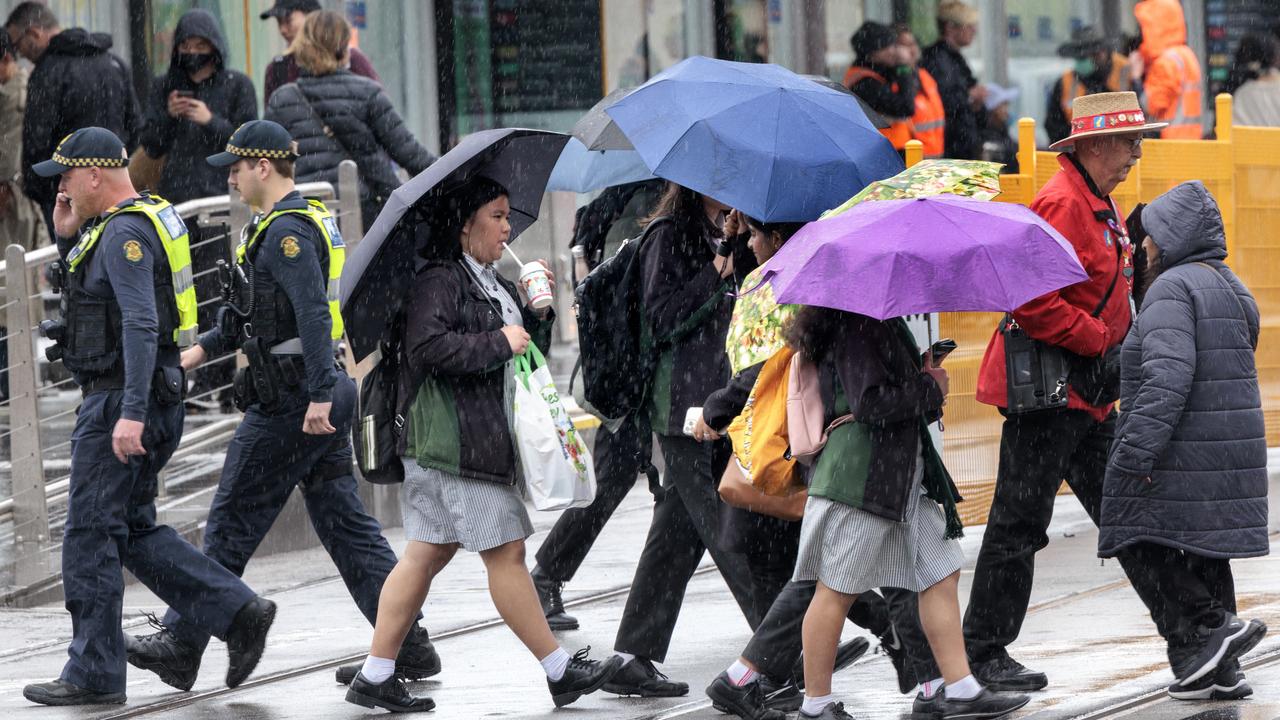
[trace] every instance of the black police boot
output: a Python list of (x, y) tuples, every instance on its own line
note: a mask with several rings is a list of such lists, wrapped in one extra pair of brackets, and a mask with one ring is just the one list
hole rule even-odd
[(535, 567), (531, 574), (534, 581), (543, 611), (551, 630), (556, 631), (575, 630), (579, 628), (579, 621), (565, 612), (564, 606), (561, 594), (563, 583), (547, 577), (540, 567)]
[(100, 692), (80, 687), (62, 679), (24, 686), (23, 695), (27, 700), (35, 703), (52, 706), (115, 704), (122, 704), (126, 702), (126, 696), (124, 692), (112, 693)]
[(143, 636), (124, 635), (128, 662), (135, 667), (155, 673), (165, 684), (183, 691), (189, 691), (196, 681), (203, 654), (200, 649), (178, 637), (153, 616), (149, 616), (152, 626), (158, 628), (158, 632)]
[(563, 675), (559, 680), (553, 681), (548, 678), (548, 685), (554, 703), (557, 708), (571, 704), (584, 695), (590, 694), (598, 690), (614, 677), (622, 666), (622, 658), (615, 655), (604, 661), (597, 661), (588, 659), (589, 647), (576, 652), (572, 657)]
[(227, 687), (234, 688), (241, 684), (255, 669), (264, 651), (267, 633), (274, 620), (277, 608), (272, 601), (257, 597), (245, 604), (236, 615), (226, 638), (229, 660), (226, 682)]
[(410, 695), (403, 679), (393, 675), (380, 684), (374, 684), (358, 672), (346, 693), (345, 701), (367, 708), (381, 708), (394, 713), (425, 712), (435, 708), (435, 703), (430, 697)]
[[(837, 645), (833, 674), (851, 665), (869, 650), (870, 644), (866, 639), (859, 637)], [(804, 681), (804, 675), (803, 654), (797, 660), (792, 670), (794, 682), (798, 689), (803, 690), (805, 686)]]
[(706, 689), (706, 694), (712, 701), (713, 708), (723, 713), (734, 715), (745, 720), (786, 720), (786, 712), (767, 707), (764, 690), (759, 679), (741, 686), (737, 685), (730, 680), (727, 672), (721, 672)]
[(604, 685), (605, 692), (626, 696), (651, 697), (680, 697), (688, 694), (689, 688), (687, 683), (672, 681), (664, 674), (656, 669), (652, 661), (646, 658), (637, 657), (624, 665), (611, 680)]
[[(415, 681), (434, 676), (441, 671), (441, 661), (429, 637), (428, 630), (415, 624), (406, 637), (396, 658), (395, 673), (410, 681)], [(335, 678), (338, 684), (349, 685), (362, 667), (362, 663), (340, 666), (335, 672)]]

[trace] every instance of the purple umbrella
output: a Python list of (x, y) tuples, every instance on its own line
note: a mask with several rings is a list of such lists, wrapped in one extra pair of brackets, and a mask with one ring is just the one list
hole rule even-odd
[(1010, 311), (1039, 296), (1089, 278), (1067, 239), (1024, 205), (943, 196), (862, 203), (841, 215), (809, 223), (791, 238), (764, 267), (779, 303), (823, 306), (883, 319), (918, 313), (962, 311)]

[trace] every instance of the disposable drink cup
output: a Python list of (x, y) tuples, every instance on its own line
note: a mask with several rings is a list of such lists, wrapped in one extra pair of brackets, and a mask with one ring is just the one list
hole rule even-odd
[(544, 309), (551, 305), (553, 301), (552, 287), (546, 269), (541, 263), (531, 262), (523, 265), (520, 273), (519, 280), (529, 298), (530, 306), (536, 310)]

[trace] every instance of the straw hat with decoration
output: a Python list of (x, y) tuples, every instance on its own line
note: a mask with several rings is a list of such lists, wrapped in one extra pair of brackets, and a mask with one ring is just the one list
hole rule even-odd
[(1066, 150), (1071, 148), (1078, 139), (1097, 136), (1153, 131), (1166, 127), (1168, 122), (1148, 122), (1134, 91), (1089, 94), (1075, 98), (1072, 104), (1071, 132), (1069, 136), (1050, 145), (1049, 150)]

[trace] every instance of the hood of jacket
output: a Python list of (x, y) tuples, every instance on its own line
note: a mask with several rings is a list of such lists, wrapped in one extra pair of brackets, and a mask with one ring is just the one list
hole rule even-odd
[(46, 54), (53, 55), (80, 56), (88, 56), (106, 53), (113, 45), (113, 41), (110, 35), (105, 33), (92, 33), (82, 28), (72, 28), (63, 31), (52, 37), (46, 50)]
[(174, 34), (170, 63), (170, 73), (176, 70), (180, 44), (190, 37), (203, 37), (213, 45), (216, 63), (219, 69), (225, 68), (225, 59), (228, 53), (226, 41), (215, 17), (208, 11), (197, 8), (184, 13), (177, 24)]
[(1219, 207), (1201, 181), (1195, 180), (1182, 183), (1152, 201), (1142, 212), (1141, 219), (1144, 228), (1159, 249), (1162, 266), (1166, 269), (1186, 263), (1225, 259), (1227, 255), (1223, 223)]
[(1142, 33), (1142, 43), (1139, 49), (1144, 61), (1149, 64), (1168, 48), (1186, 43), (1186, 24), (1183, 10), (1179, 0), (1143, 0), (1135, 7), (1134, 12)]

